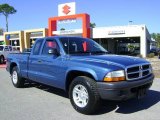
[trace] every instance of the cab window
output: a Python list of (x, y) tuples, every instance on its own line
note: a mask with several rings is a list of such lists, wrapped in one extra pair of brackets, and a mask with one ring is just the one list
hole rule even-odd
[(57, 42), (53, 39), (49, 40), (46, 40), (46, 41), (43, 48), (42, 54), (45, 55), (50, 55), (49, 52), (49, 50), (55, 49), (59, 50), (59, 48)]
[(39, 55), (43, 41), (43, 39), (39, 39), (36, 43), (33, 50), (33, 55)]

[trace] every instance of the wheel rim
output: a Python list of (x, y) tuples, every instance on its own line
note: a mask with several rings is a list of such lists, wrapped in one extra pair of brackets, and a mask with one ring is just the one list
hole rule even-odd
[(79, 107), (81, 107), (81, 108), (86, 106), (87, 104), (89, 99), (88, 92), (86, 88), (87, 87), (83, 87), (85, 86), (78, 84), (80, 85), (76, 85), (73, 89), (73, 99), (75, 104)]
[(13, 83), (16, 84), (17, 84), (18, 79), (17, 72), (15, 71), (13, 71), (12, 78)]

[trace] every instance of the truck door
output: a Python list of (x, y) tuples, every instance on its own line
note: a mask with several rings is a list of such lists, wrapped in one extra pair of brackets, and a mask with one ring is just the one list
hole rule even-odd
[(43, 83), (53, 86), (58, 87), (62, 87), (63, 81), (61, 80), (64, 80), (63, 76), (65, 76), (65, 63), (64, 65), (61, 57), (61, 56), (56, 55), (52, 53), (52, 49), (53, 50), (61, 51), (59, 49), (59, 47), (56, 41), (57, 40), (52, 39), (47, 39), (44, 44), (41, 55), (41, 58), (39, 58), (39, 62), (40, 62), (39, 68), (40, 68), (38, 72), (39, 73), (38, 80)]
[(30, 55), (28, 62), (28, 78), (34, 81), (37, 81), (37, 79), (36, 79), (38, 75), (38, 72), (41, 68), (40, 64), (41, 64), (39, 60), (40, 58), (40, 51), (42, 46), (43, 40), (44, 39), (40, 39), (38, 40), (37, 40), (33, 48), (33, 50), (31, 54)]

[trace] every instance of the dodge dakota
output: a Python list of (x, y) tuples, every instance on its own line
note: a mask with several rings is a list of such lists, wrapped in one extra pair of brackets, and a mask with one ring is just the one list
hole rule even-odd
[(11, 75), (11, 79), (14, 86), (18, 88), (24, 86), (26, 80), (30, 80), (65, 90), (69, 94), (69, 98), (72, 105), (74, 109), (81, 113), (86, 114), (90, 114), (94, 112), (99, 105), (101, 99), (110, 100), (125, 100), (137, 97), (138, 98), (142, 98), (146, 93), (152, 84), (154, 77), (152, 70), (151, 64), (144, 59), (136, 57), (116, 55), (109, 54), (104, 48), (94, 41), (90, 39), (78, 37), (54, 36), (56, 37), (49, 37), (37, 39), (31, 51), (31, 52), (24, 53), (10, 54), (7, 58), (7, 70)]

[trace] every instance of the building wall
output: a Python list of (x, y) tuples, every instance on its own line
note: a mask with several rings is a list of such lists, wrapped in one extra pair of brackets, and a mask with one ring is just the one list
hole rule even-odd
[[(109, 38), (124, 37), (129, 37), (142, 36), (140, 35), (144, 34), (144, 29), (142, 28), (146, 26), (144, 25), (128, 25), (126, 26), (121, 26), (109, 27), (105, 27), (93, 28), (93, 33), (92, 38)], [(117, 31), (117, 35), (116, 33)]]
[[(20, 51), (22, 51), (24, 48), (24, 31), (16, 31), (14, 32), (5, 32), (4, 35), (4, 43), (5, 41), (6, 45), (9, 45), (9, 40), (7, 40), (6, 36), (8, 35), (12, 36), (10, 35), (18, 35), (17, 39), (16, 37), (15, 40), (19, 40), (20, 47)], [(12, 41), (14, 38), (12, 39), (11, 37)]]
[[(107, 27), (103, 27), (93, 28), (91, 31), (91, 38), (96, 39), (111, 38), (115, 38), (132, 37), (140, 37), (140, 53), (143, 57), (147, 57), (146, 56), (149, 51), (149, 47), (148, 46), (149, 42), (147, 42), (151, 40), (151, 37), (145, 25), (129, 25), (125, 26), (121, 26)], [(21, 31), (9, 32), (5, 32), (3, 38), (7, 45), (10, 43), (8, 42), (10, 41), (6, 40), (6, 36), (10, 34), (19, 34), (20, 48), (21, 52), (24, 48), (30, 48), (31, 45), (30, 44), (31, 34), (34, 33), (40, 32), (44, 33), (40, 36), (36, 36), (31, 38), (37, 38), (44, 37), (48, 36), (48, 29), (44, 28), (40, 28), (42, 29), (34, 29)], [(113, 48), (116, 46), (113, 46), (115, 42), (116, 41), (111, 39), (107, 41), (108, 47), (109, 50), (113, 53), (115, 52)]]
[[(26, 30), (24, 31), (24, 42), (25, 42), (25, 48), (30, 48), (30, 38), (31, 38), (31, 33), (38, 33), (38, 32), (42, 32), (42, 35), (41, 36), (36, 36), (34, 37), (36, 39), (36, 38), (42, 38), (42, 37), (45, 37), (48, 36), (48, 29), (45, 28), (41, 28), (41, 29), (31, 29), (31, 30)], [(33, 38), (33, 37), (32, 37)]]
[(0, 41), (4, 41), (4, 39), (3, 35), (1, 36), (0, 37)]
[(128, 26), (123, 26), (107, 27), (93, 28), (93, 32), (92, 37), (93, 39), (100, 38), (116, 38), (131, 37), (140, 37), (140, 54), (144, 57), (148, 56), (147, 55), (147, 40), (150, 40), (151, 39), (148, 31), (145, 25), (126, 25)]
[[(13, 35), (18, 35), (17, 39), (16, 37), (15, 39), (16, 41), (18, 38), (20, 46), (20, 51), (23, 51), (24, 48), (30, 48), (30, 35), (31, 33), (42, 32), (42, 35), (40, 36), (36, 36), (33, 38), (39, 38), (48, 36), (48, 29), (44, 28), (40, 28), (42, 29), (36, 29), (21, 31), (7, 32), (6, 31), (2, 37), (0, 37), (0, 42), (2, 40), (3, 41), (7, 44), (5, 45), (9, 45), (9, 42), (11, 41), (7, 40), (6, 36), (8, 35), (12, 36)], [(10, 40), (14, 40), (14, 39), (15, 38), (11, 38)]]

